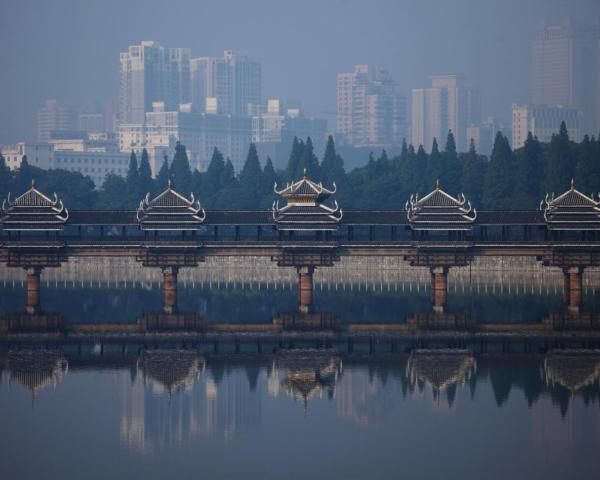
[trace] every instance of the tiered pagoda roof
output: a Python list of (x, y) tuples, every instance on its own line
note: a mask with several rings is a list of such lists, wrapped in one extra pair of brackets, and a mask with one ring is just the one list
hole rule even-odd
[(12, 351), (8, 352), (6, 360), (6, 366), (9, 373), (11, 381), (15, 381), (23, 386), (30, 391), (32, 398), (36, 397), (39, 391), (50, 385), (56, 386), (62, 380), (68, 369), (68, 363), (62, 351), (56, 350), (24, 350), (20, 351)]
[(470, 202), (466, 200), (465, 196), (461, 193), (458, 198), (453, 197), (441, 189), (438, 181), (434, 190), (423, 198), (419, 198), (418, 194), (412, 195), (406, 204), (407, 218), (412, 229), (432, 231), (439, 230), (447, 231), (452, 230), (458, 230), (463, 231), (471, 229), (477, 216), (476, 210), (471, 208)]
[(426, 383), (430, 384), (435, 395), (452, 384), (463, 384), (467, 382), (475, 371), (476, 365), (475, 359), (471, 352), (466, 350), (417, 350), (411, 354), (407, 366), (407, 375), (411, 385)]
[(279, 208), (279, 201), (274, 202), (272, 209), (273, 219), (278, 230), (311, 231), (332, 231), (337, 229), (343, 214), (341, 209), (335, 200), (333, 208), (322, 203), (336, 192), (336, 185), (333, 183), (333, 190), (328, 190), (320, 183), (318, 184), (308, 179), (305, 171), (304, 177), (300, 180), (291, 184), (287, 184), (285, 188), (278, 190), (275, 183), (274, 192), (284, 198), (288, 203), (283, 207)]
[(596, 351), (590, 351), (586, 352), (580, 351), (556, 351), (548, 354), (544, 360), (543, 375), (546, 382), (549, 386), (558, 384), (568, 389), (571, 393), (575, 393), (583, 387), (597, 383), (600, 377), (600, 354)]
[(0, 216), (0, 223), (4, 231), (62, 231), (69, 217), (69, 213), (55, 193), (52, 199), (48, 197), (34, 187), (36, 182), (32, 181), (31, 188), (25, 193), (13, 200), (11, 200), (10, 192), (7, 199), (3, 201)]
[(189, 200), (174, 190), (170, 180), (167, 189), (151, 201), (149, 192), (141, 202), (137, 210), (137, 218), (139, 225), (142, 230), (167, 231), (178, 231), (197, 230), (201, 229), (206, 216), (204, 209), (201, 206), (199, 200), (195, 199), (192, 192)]
[(167, 391), (170, 397), (174, 391), (185, 388), (192, 385), (196, 380), (199, 374), (204, 368), (204, 359), (194, 352), (178, 350), (155, 350), (153, 351), (144, 351), (140, 356), (138, 362), (138, 366), (144, 375), (144, 379), (149, 378), (166, 391)]
[(576, 189), (573, 180), (570, 189), (564, 193), (557, 197), (547, 195), (540, 205), (540, 210), (544, 211), (544, 217), (548, 229), (553, 230), (600, 230), (600, 199), (596, 201), (593, 194), (589, 196), (586, 195)]

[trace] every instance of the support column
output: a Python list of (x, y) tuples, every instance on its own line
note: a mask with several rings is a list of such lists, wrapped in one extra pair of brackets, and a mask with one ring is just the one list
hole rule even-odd
[(583, 269), (581, 266), (563, 267), (564, 281), (564, 290), (563, 295), (565, 303), (567, 306), (569, 311), (573, 313), (579, 313), (581, 302)]
[(163, 275), (163, 290), (164, 296), (163, 309), (165, 313), (169, 314), (174, 313), (177, 309), (177, 281), (178, 267), (175, 266), (162, 267)]
[(443, 313), (446, 307), (447, 293), (447, 280), (448, 266), (436, 266), (430, 268), (431, 274), (431, 283), (433, 310), (437, 313)]
[(298, 275), (298, 303), (300, 312), (307, 313), (312, 309), (313, 297), (313, 275), (315, 267), (313, 266), (301, 266), (297, 267)]
[(26, 310), (28, 314), (35, 314), (40, 312), (40, 277), (42, 269), (41, 267), (30, 267), (26, 269), (27, 275), (27, 305)]

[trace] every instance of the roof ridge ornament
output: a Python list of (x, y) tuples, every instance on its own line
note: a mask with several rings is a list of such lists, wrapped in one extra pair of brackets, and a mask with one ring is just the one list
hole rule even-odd
[(440, 181), (438, 177), (436, 180), (436, 184), (435, 188), (436, 190), (440, 190)]

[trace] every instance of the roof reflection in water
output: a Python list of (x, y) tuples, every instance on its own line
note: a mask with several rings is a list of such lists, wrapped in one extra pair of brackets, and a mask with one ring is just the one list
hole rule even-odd
[[(474, 374), (476, 370), (476, 363), (475, 358), (470, 350), (457, 350), (447, 349), (435, 350), (424, 349), (413, 351), (408, 361), (407, 368), (407, 375), (412, 389), (416, 386), (422, 391), (425, 382), (431, 386), (434, 399), (439, 399), (439, 394), (444, 390), (459, 384), (464, 384), (468, 382)], [(449, 398), (449, 402), (452, 403), (452, 398)]]
[(62, 351), (58, 350), (15, 350), (7, 352), (4, 358), (4, 364), (9, 376), (9, 380), (17, 383), (29, 390), (33, 400), (41, 390), (50, 385), (54, 387), (60, 382), (68, 370), (68, 363)]
[(595, 350), (591, 351), (581, 351), (571, 350), (569, 351), (551, 351), (545, 358), (543, 368), (543, 376), (548, 386), (552, 387), (557, 384), (566, 388), (573, 394), (586, 386), (597, 385), (600, 375), (600, 351)]
[(156, 350), (152, 351), (143, 351), (138, 360), (138, 366), (143, 374), (145, 380), (149, 377), (155, 384), (157, 391), (166, 390), (171, 398), (173, 391), (190, 388), (195, 382), (199, 374), (204, 368), (205, 360), (195, 352), (182, 350)]

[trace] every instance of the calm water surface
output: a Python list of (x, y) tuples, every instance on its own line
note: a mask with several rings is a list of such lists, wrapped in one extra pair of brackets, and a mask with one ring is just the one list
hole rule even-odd
[[(389, 478), (595, 478), (600, 468), (600, 351), (589, 345), (583, 350), (534, 349), (533, 353), (485, 353), (469, 348), (400, 348), (393, 352), (387, 347), (349, 350), (345, 345), (304, 343), (267, 344), (261, 349), (243, 348), (237, 353), (231, 345), (216, 351), (210, 346), (163, 342), (100, 346), (27, 341), (0, 344), (0, 479), (58, 478), (274, 478), (384, 479)], [(160, 290), (156, 287), (98, 288), (58, 286), (42, 293), (45, 309), (61, 313), (68, 324), (133, 323), (146, 311), (160, 309)], [(295, 291), (194, 286), (180, 290), (180, 304), (210, 323), (271, 323), (278, 312), (294, 309)], [(412, 314), (429, 310), (429, 291), (376, 288), (366, 291), (325, 289), (316, 293), (317, 307), (336, 314), (341, 323), (404, 323)], [(449, 296), (449, 309), (469, 314), (475, 322), (537, 324), (561, 308), (561, 291), (528, 292), (462, 293), (460, 288)], [(0, 318), (22, 309), (24, 292), (19, 284), (0, 287)], [(598, 298), (590, 289), (585, 298), (585, 311), (599, 311)]]

